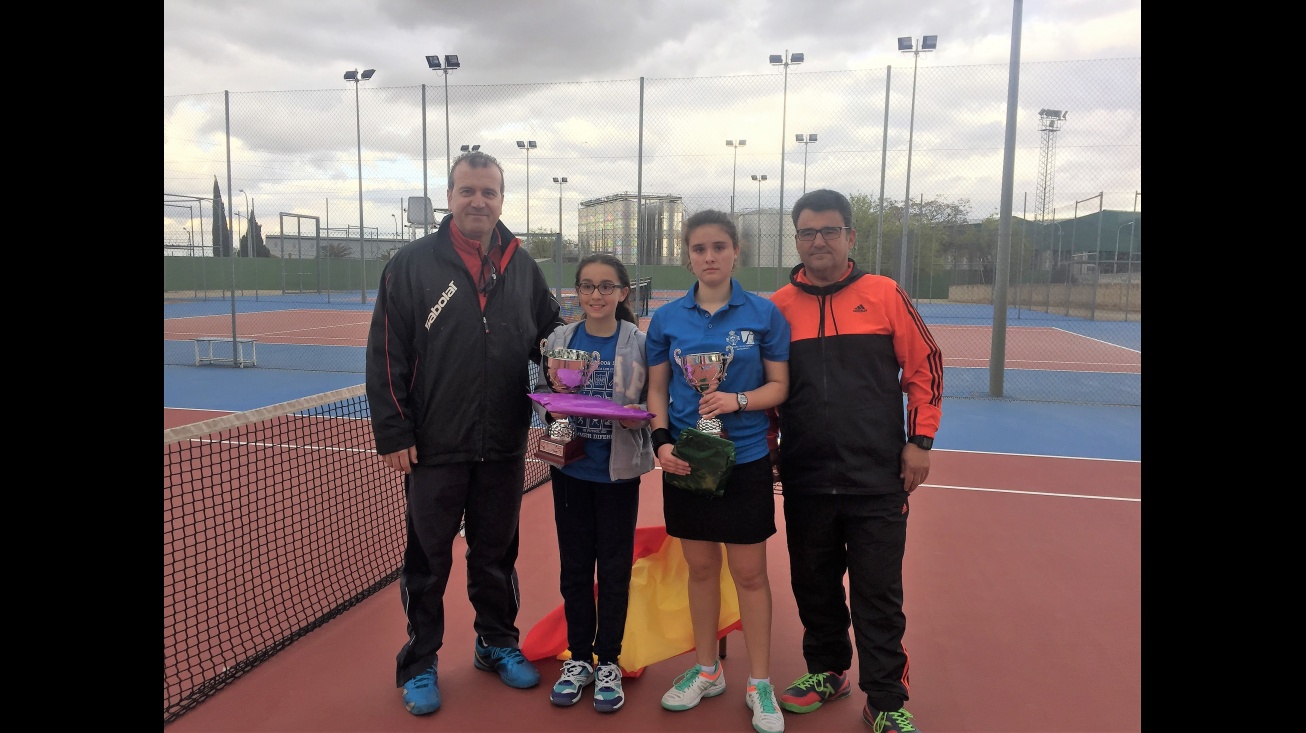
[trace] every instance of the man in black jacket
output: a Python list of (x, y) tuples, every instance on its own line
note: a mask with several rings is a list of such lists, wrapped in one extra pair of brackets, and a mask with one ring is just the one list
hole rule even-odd
[(408, 639), (397, 656), (397, 680), (406, 710), (415, 715), (430, 714), (440, 707), (436, 658), (443, 643), (445, 617), (443, 599), (453, 561), (453, 542), (465, 520), (468, 597), (475, 611), (474, 665), (479, 669), (497, 672), (504, 683), (517, 689), (537, 686), (540, 674), (519, 652), (517, 559), (525, 455), (531, 415), (527, 367), (539, 358), (539, 342), (561, 323), (559, 306), (536, 262), (500, 220), (504, 187), (502, 166), (491, 156), (478, 150), (458, 157), (450, 170), (447, 195), (450, 212), (435, 231), (401, 248), (387, 263), (379, 283), (366, 351), (366, 383), (376, 449), (388, 467), (404, 474), (407, 542), (400, 579), (401, 597), (407, 619)]

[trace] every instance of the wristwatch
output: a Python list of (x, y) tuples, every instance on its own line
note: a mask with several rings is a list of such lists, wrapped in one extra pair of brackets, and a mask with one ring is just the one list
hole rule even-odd
[(915, 435), (908, 438), (908, 442), (911, 443), (924, 450), (931, 450), (934, 442), (933, 438), (919, 435)]
[(738, 404), (740, 412), (745, 411), (747, 407), (749, 402), (748, 398), (745, 393), (741, 392), (736, 394)]

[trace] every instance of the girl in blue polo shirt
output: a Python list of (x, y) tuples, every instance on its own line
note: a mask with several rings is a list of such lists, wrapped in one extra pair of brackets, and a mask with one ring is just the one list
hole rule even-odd
[[(780, 733), (785, 725), (769, 677), (772, 602), (767, 569), (766, 540), (775, 533), (773, 478), (767, 438), (768, 419), (764, 411), (787, 398), (790, 327), (771, 301), (746, 291), (732, 275), (741, 251), (736, 227), (727, 213), (707, 209), (691, 216), (683, 227), (684, 258), (698, 282), (682, 297), (655, 310), (647, 334), (648, 412), (652, 412), (653, 444), (664, 473), (663, 504), (667, 534), (679, 538), (689, 570), (688, 598), (695, 642), (696, 665), (678, 677), (660, 702), (667, 710), (682, 711), (695, 707), (702, 698), (722, 694), (727, 684), (717, 652), (722, 547), (736, 589), (750, 668), (745, 701), (753, 711), (753, 726), (759, 733)], [(682, 430), (696, 426), (700, 418), (721, 420), (726, 437), (735, 445), (736, 463), (719, 498), (665, 484), (665, 474), (690, 474), (690, 464), (673, 455), (674, 442)], [(721, 384), (701, 395), (686, 379), (674, 356), (712, 352), (732, 355)]]

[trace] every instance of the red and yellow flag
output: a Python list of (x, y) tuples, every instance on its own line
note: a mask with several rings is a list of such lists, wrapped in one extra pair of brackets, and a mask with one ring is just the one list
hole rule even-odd
[[(668, 536), (664, 526), (636, 528), (628, 610), (622, 653), (617, 661), (626, 677), (638, 677), (646, 666), (687, 652), (695, 648), (688, 602), (688, 567), (683, 556), (679, 539)], [(560, 605), (532, 627), (521, 644), (521, 650), (526, 659), (537, 660), (552, 656), (561, 659), (569, 658), (564, 610)], [(718, 639), (741, 627), (737, 594), (727, 564), (723, 562), (721, 573), (721, 606), (718, 624)]]

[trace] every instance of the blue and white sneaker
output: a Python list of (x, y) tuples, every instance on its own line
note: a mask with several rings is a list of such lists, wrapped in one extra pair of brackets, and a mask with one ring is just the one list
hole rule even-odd
[(569, 659), (563, 664), (561, 677), (552, 688), (550, 699), (553, 704), (561, 706), (571, 706), (581, 699), (584, 687), (594, 681), (595, 676), (593, 667), (585, 662)]
[(497, 672), (504, 683), (511, 687), (522, 689), (534, 687), (539, 684), (540, 678), (538, 671), (523, 655), (518, 648), (489, 646), (484, 643), (479, 634), (475, 643), (474, 664), (477, 669)]
[(598, 665), (595, 677), (594, 700), (594, 706), (597, 712), (614, 712), (620, 709), (624, 704), (624, 695), (622, 687), (622, 673), (620, 667), (615, 663), (607, 663)]

